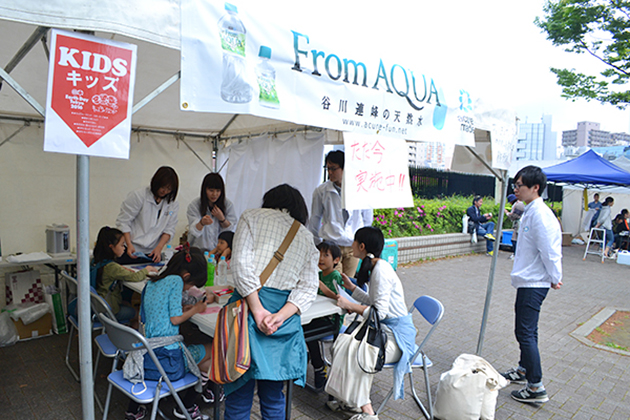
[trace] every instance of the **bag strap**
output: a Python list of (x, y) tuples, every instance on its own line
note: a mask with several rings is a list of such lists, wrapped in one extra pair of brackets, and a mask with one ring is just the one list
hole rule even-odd
[(267, 266), (260, 275), (260, 279), (261, 287), (264, 285), (277, 266), (284, 258), (284, 254), (293, 240), (299, 228), (300, 224), (301, 223), (294, 219), (293, 223), (283, 241), (278, 249), (274, 254)]

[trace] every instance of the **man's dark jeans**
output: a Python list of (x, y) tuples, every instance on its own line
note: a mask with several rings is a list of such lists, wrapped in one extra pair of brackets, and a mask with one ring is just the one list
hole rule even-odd
[(520, 366), (526, 369), (526, 377), (529, 385), (540, 386), (542, 382), (542, 371), (539, 351), (538, 348), (538, 324), (541, 306), (549, 290), (548, 288), (518, 288), (515, 305), (515, 334), (516, 338), (519, 343), (521, 352)]

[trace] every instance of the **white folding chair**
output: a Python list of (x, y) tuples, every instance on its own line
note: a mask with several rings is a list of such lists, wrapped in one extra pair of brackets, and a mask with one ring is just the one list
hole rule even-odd
[[(104, 409), (103, 420), (107, 419), (111, 397), (112, 388), (115, 387), (129, 398), (139, 404), (149, 404), (153, 402), (150, 419), (154, 420), (159, 412), (163, 418), (167, 418), (158, 408), (159, 400), (172, 395), (181, 412), (190, 420), (190, 416), (177, 393), (196, 385), (199, 380), (195, 375), (188, 373), (182, 378), (174, 382), (170, 381), (159, 361), (146, 339), (137, 331), (113, 321), (103, 314), (98, 314), (99, 318), (104, 325), (106, 333), (112, 342), (119, 350), (127, 352), (134, 350), (146, 349), (162, 377), (158, 381), (144, 380), (146, 387), (139, 393), (140, 385), (134, 388), (134, 384), (124, 378), (122, 370), (116, 370), (118, 358), (114, 358), (112, 371), (108, 376), (109, 385)], [(163, 388), (163, 381), (167, 386)]]
[[(433, 419), (433, 407), (428, 369), (432, 364), (424, 352), (424, 348), (429, 339), (440, 322), (444, 312), (444, 308), (441, 302), (434, 298), (429, 296), (421, 296), (415, 301), (409, 312), (413, 313), (414, 307), (431, 326), (417, 350), (410, 360), (414, 362), (411, 363), (411, 371), (408, 375), (409, 379), (409, 383), (413, 397), (423, 414), (428, 420)], [(413, 368), (422, 368), (424, 372), (425, 381), (428, 403), (428, 411), (424, 406), (420, 400), (415, 389), (413, 378)], [(393, 394), (394, 390), (393, 384), (391, 389), (377, 410), (377, 415), (381, 412)], [(391, 369), (395, 367), (395, 363), (385, 364), (384, 367)], [(420, 360), (417, 359), (421, 356)]]
[[(601, 228), (591, 228), (590, 230), (587, 244), (583, 258), (584, 261), (588, 254), (597, 255), (601, 257), (601, 261), (603, 264), (605, 257), (605, 237), (606, 233), (605, 229)], [(590, 250), (591, 244), (599, 244), (599, 251)]]

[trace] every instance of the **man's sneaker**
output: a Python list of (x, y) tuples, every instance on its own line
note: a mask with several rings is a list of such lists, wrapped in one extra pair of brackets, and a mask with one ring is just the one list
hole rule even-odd
[(514, 254), (510, 254), (510, 257), (509, 255), (508, 260), (513, 260), (514, 258)]
[(131, 412), (125, 412), (125, 420), (141, 420), (145, 418), (146, 414), (146, 409), (144, 405), (140, 405), (135, 413)]
[(544, 403), (550, 400), (549, 399), (546, 390), (538, 391), (533, 391), (526, 387), (520, 390), (516, 391), (512, 391), (511, 396), (514, 400), (525, 403)]
[(503, 377), (512, 383), (519, 384), (526, 384), (527, 382), (526, 375), (521, 372), (517, 369), (512, 368), (506, 372), (500, 374), (503, 376)]
[(324, 367), (320, 369), (322, 370), (316, 371), (314, 373), (314, 386), (315, 390), (319, 392), (323, 390), (327, 380), (327, 375), (326, 368)]
[(487, 232), (484, 236), (485, 239), (491, 241), (495, 241), (496, 239), (492, 234), (488, 233)]
[(493, 251), (489, 251), (491, 252), (487, 252), (486, 255), (489, 256), (493, 256)]
[[(206, 383), (202, 392), (202, 398), (205, 403), (209, 404), (213, 404), (216, 400), (215, 395), (208, 383), (207, 385)], [(219, 402), (223, 402), (225, 398), (225, 396), (224, 391), (222, 386), (219, 386), (218, 392), (219, 396)]]
[[(192, 405), (194, 406), (187, 408), (187, 410), (192, 420), (209, 420), (210, 417), (204, 414), (202, 414), (197, 404)], [(180, 410), (179, 406), (176, 406), (173, 411), (174, 416), (180, 419), (186, 419), (186, 417)]]
[(345, 404), (345, 403), (334, 400), (330, 400), (326, 402), (326, 404), (329, 409), (333, 411), (342, 411), (356, 413), (362, 413), (361, 409), (358, 407), (352, 407)]

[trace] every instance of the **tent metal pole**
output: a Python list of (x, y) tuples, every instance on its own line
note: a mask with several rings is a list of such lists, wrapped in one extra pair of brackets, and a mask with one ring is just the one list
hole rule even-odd
[(94, 394), (92, 360), (92, 333), (90, 295), (89, 250), (89, 156), (77, 155), (76, 193), (77, 237), (77, 255), (78, 305), (79, 355), (81, 386), (81, 396), (83, 420), (94, 420)]
[(502, 193), (500, 203), (500, 208), (498, 216), (498, 224), (494, 250), (492, 257), (491, 266), (488, 280), (486, 296), (477, 347), (476, 355), (480, 356), (482, 351), (485, 332), (486, 328), (490, 305), (495, 274), (500, 244), (502, 236), (502, 231), (507, 190), (507, 186), (509, 179), (508, 170), (502, 170), (503, 176), (500, 178), (502, 182)]
[(133, 106), (132, 110), (132, 114), (134, 114), (159, 95), (177, 81), (181, 78), (181, 71), (178, 72), (153, 91), (146, 96), (135, 105)]
[(3, 69), (0, 68), (0, 78), (4, 79), (14, 90), (36, 110), (40, 115), (45, 116), (45, 109), (16, 81)]
[[(31, 35), (13, 57), (7, 64), (4, 68), (5, 73), (10, 73), (22, 60), (39, 41), (45, 36), (49, 29), (48, 27), (38, 26)], [(2, 88), (2, 84), (0, 80), (0, 89)]]
[(185, 141), (183, 136), (179, 137), (176, 139), (180, 141), (197, 157), (197, 158), (211, 173), (212, 171), (212, 170), (199, 155), (189, 144)]

